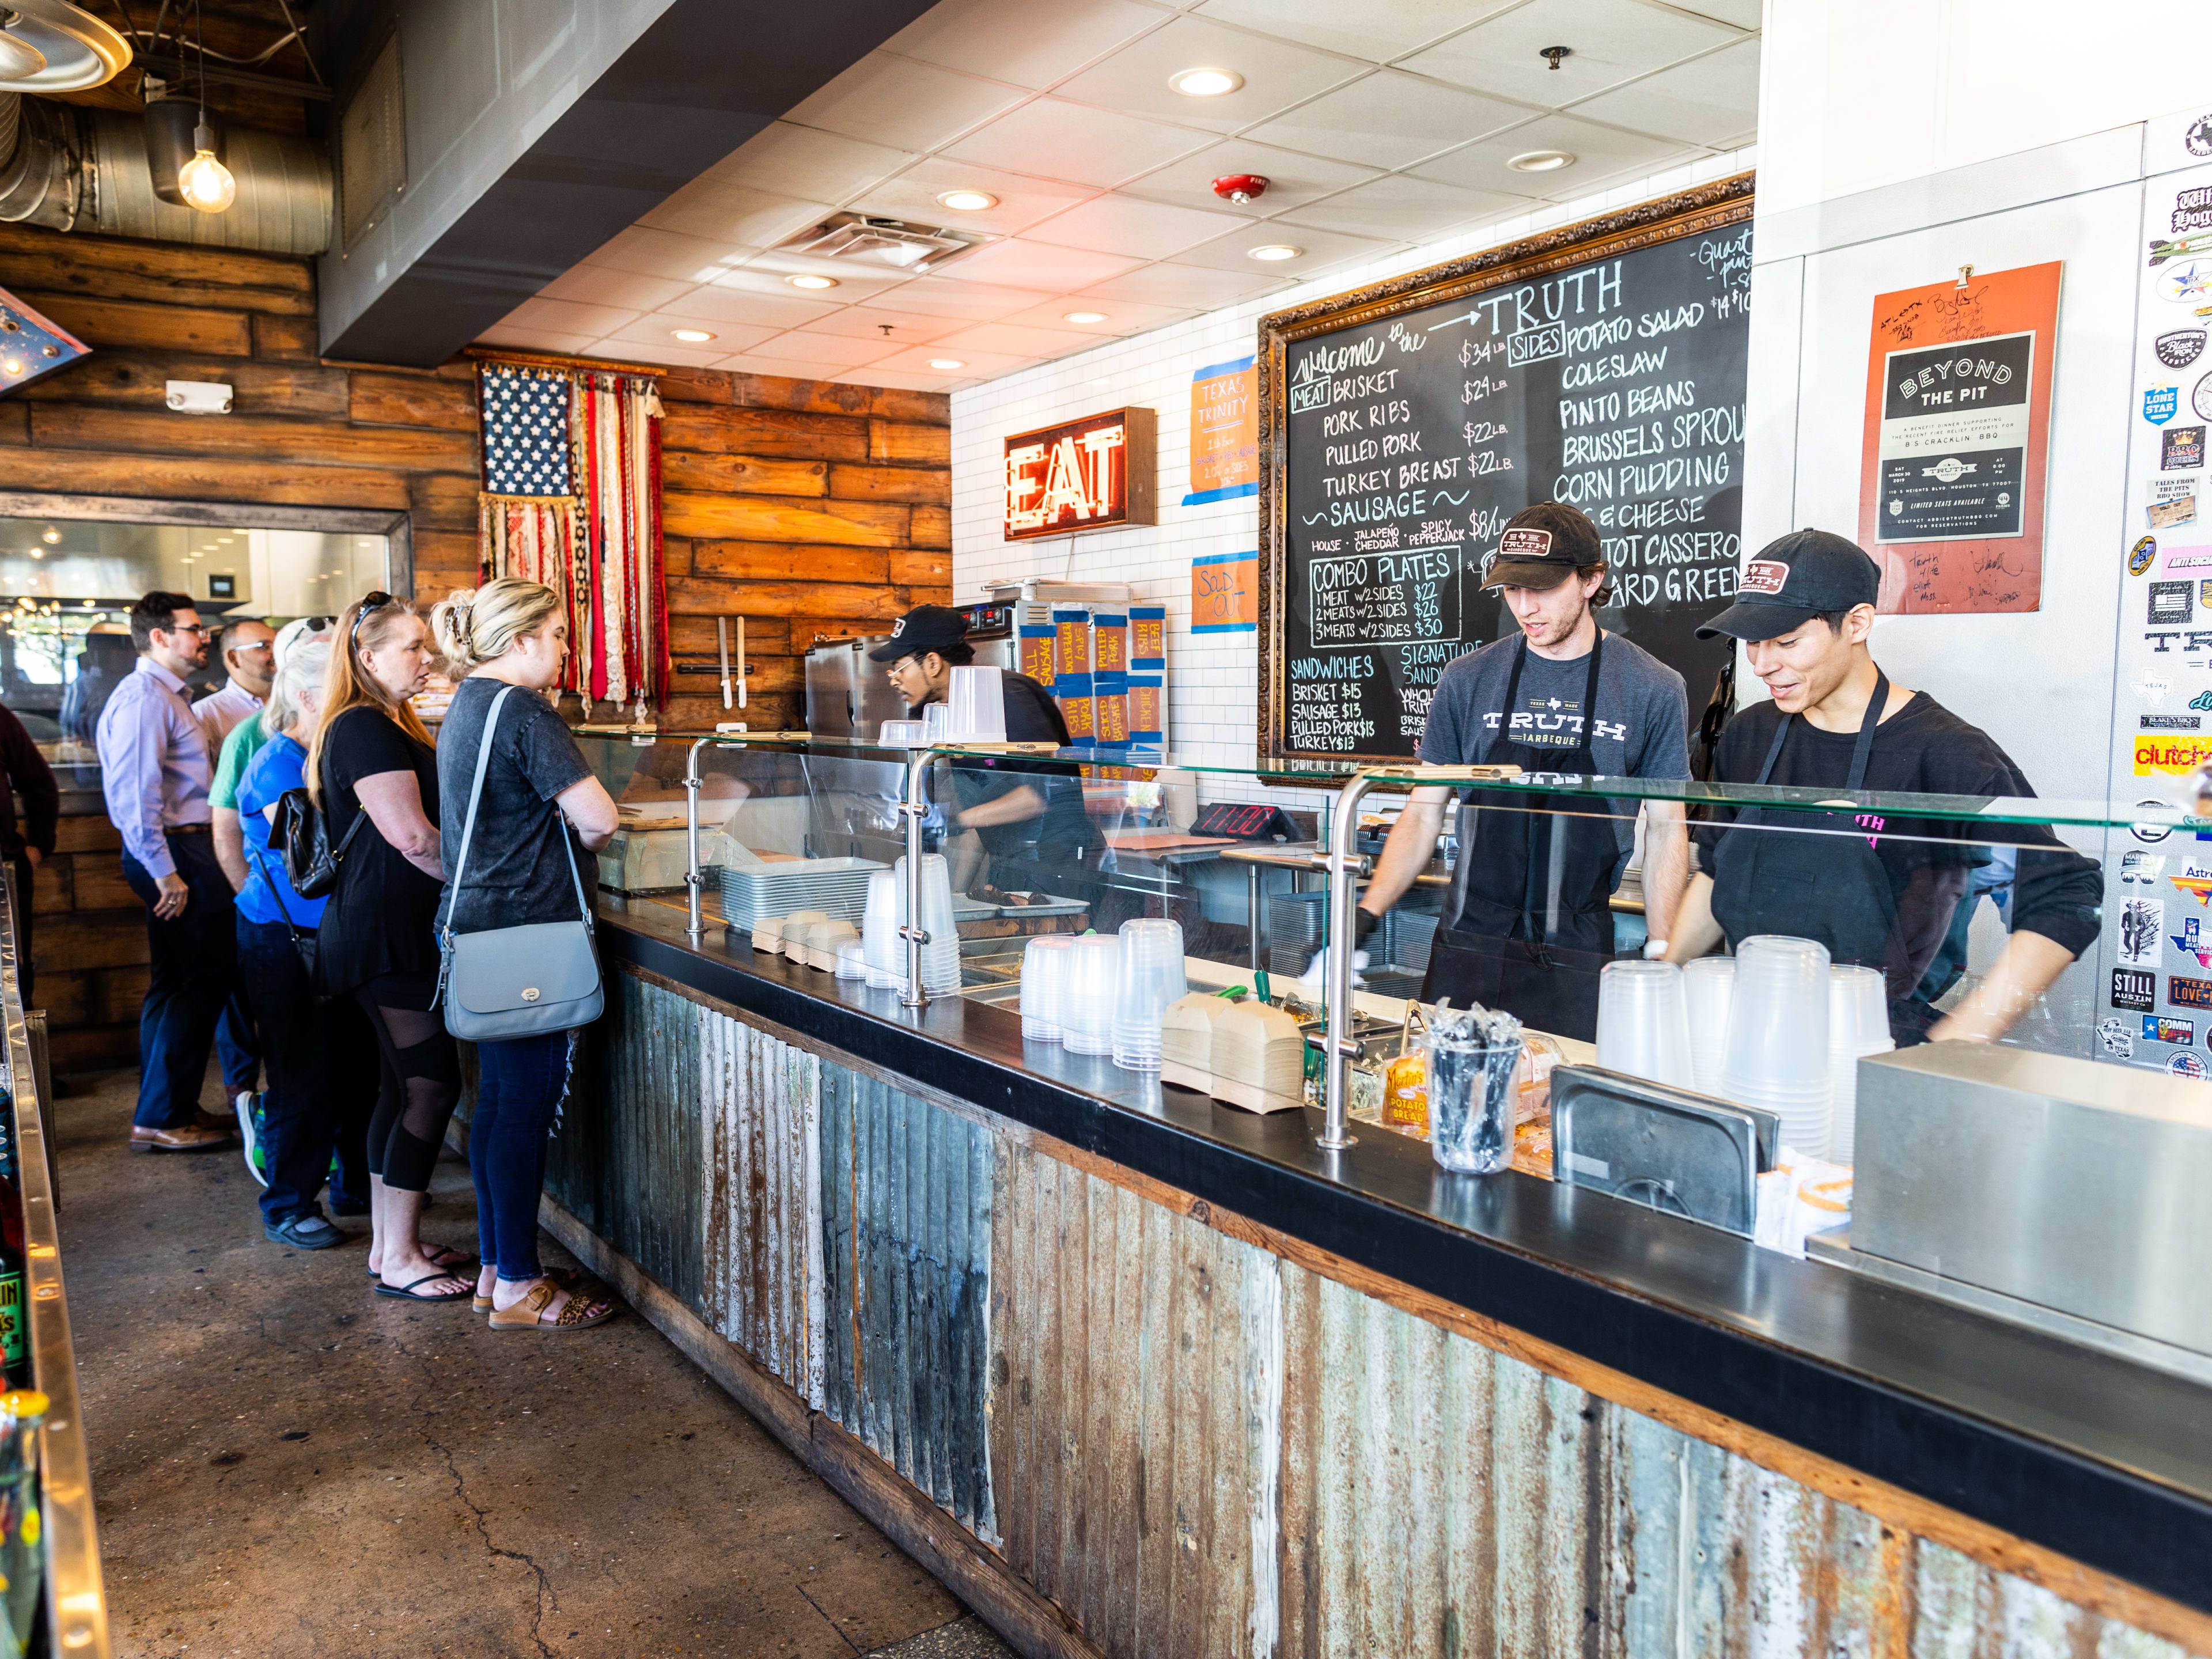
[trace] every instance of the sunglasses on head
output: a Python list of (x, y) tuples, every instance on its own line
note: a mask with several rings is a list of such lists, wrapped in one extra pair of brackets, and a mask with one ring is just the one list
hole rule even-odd
[(373, 612), (393, 603), (393, 595), (378, 589), (366, 595), (362, 602), (349, 632), (349, 645), (356, 643), (361, 629), (368, 616)]

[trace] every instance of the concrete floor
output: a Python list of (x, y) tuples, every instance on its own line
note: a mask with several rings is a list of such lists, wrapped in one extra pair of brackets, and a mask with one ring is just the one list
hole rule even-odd
[[(492, 1335), (466, 1305), (410, 1306), (371, 1295), (362, 1239), (328, 1252), (295, 1253), (263, 1239), (252, 1181), (237, 1154), (134, 1156), (125, 1150), (135, 1073), (76, 1079), (57, 1106), (63, 1252), (117, 1654), (123, 1656), (775, 1656), (777, 1659), (1002, 1659), (1010, 1650), (634, 1314), (571, 1336)], [(474, 1250), (473, 1197), (465, 1167), (449, 1156), (439, 1167), (425, 1236)], [(571, 1260), (548, 1240), (549, 1262)]]

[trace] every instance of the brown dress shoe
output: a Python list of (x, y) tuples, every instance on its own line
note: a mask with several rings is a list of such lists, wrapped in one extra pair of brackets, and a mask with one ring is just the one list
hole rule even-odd
[(133, 1126), (129, 1144), (132, 1152), (184, 1152), (216, 1151), (232, 1145), (236, 1139), (234, 1132), (203, 1127), (194, 1123), (171, 1128), (152, 1128)]
[(227, 1135), (234, 1136), (237, 1131), (237, 1121), (234, 1116), (208, 1112), (204, 1109), (196, 1109), (192, 1121), (198, 1127), (221, 1132)]

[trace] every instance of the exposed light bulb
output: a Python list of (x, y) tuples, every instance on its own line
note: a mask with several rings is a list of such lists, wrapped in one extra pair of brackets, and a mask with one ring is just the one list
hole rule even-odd
[(178, 187), (190, 206), (203, 212), (216, 213), (228, 210), (234, 201), (237, 188), (234, 175), (213, 154), (214, 137), (211, 128), (203, 121), (194, 131), (195, 155), (179, 170)]

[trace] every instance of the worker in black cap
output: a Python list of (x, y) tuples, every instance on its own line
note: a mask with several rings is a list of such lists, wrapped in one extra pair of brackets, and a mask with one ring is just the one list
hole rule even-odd
[[(1031, 866), (1095, 861), (1099, 843), (1085, 811), (1077, 766), (1019, 757), (966, 757), (954, 763), (956, 799), (950, 815), (952, 828), (972, 830), (994, 861), (992, 884), (1077, 896), (1065, 884), (1048, 884), (1049, 872)], [(896, 623), (888, 640), (868, 653), (872, 660), (887, 665), (890, 681), (915, 710), (948, 698), (952, 670), (974, 662), (963, 615), (946, 606), (927, 605), (915, 607)], [(1007, 742), (1070, 744), (1070, 733), (1056, 702), (1038, 681), (1012, 671), (1001, 671)]]
[[(1600, 628), (1593, 609), (1607, 602), (1607, 568), (1596, 526), (1577, 508), (1549, 501), (1525, 508), (1509, 521), (1483, 579), (1519, 623), (1516, 632), (1453, 661), (1442, 674), (1430, 704), (1420, 758), (1431, 764), (1511, 764), (1525, 772), (1688, 779), (1686, 693), (1681, 676), (1633, 644)], [(1599, 974), (1616, 953), (1611, 899), (1633, 850), (1638, 803), (1632, 799), (1517, 789), (1465, 792), (1460, 811), (1455, 883), (1432, 945), (1422, 999), (1505, 1009), (1539, 1030), (1591, 1041), (1595, 1030)], [(1356, 946), (1407, 890), (1433, 855), (1448, 790), (1417, 789), (1390, 834), (1356, 916)], [(1676, 801), (1649, 803), (1644, 882), (1650, 939), (1662, 951), (1687, 867), (1682, 808)]]
[[(1746, 565), (1735, 604), (1697, 632), (1741, 640), (1750, 665), (1772, 696), (1735, 714), (1715, 747), (1714, 782), (1804, 787), (1857, 802), (1854, 811), (1721, 807), (1693, 832), (1703, 866), (1685, 893), (1667, 956), (1681, 962), (1758, 934), (1783, 934), (1820, 940), (1835, 962), (1881, 968), (1887, 977), (1892, 1032), (1901, 1044), (1931, 1039), (1990, 1040), (2002, 1034), (2100, 933), (2100, 877), (2097, 865), (2060, 844), (2046, 825), (1899, 817), (1878, 803), (1882, 792), (1982, 797), (2031, 797), (2031, 786), (1995, 741), (1921, 692), (1893, 684), (1874, 659), (1869, 643), (1881, 578), (1875, 562), (1851, 541), (1809, 528), (1778, 538)], [(1923, 991), (1927, 975), (1995, 838), (2016, 856), (2008, 908), (2012, 936), (1978, 988), (1947, 1017)]]

